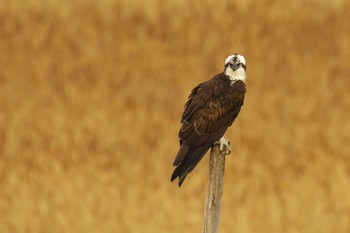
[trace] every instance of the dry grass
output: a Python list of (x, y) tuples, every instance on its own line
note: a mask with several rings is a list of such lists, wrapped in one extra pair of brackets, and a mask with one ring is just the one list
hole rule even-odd
[(207, 157), (190, 176), (181, 189), (169, 181), (173, 160), (178, 148), (177, 133), (182, 108), (191, 88), (222, 70), (224, 60), (232, 51), (244, 54), (248, 62), (247, 93), (245, 105), (237, 121), (227, 134), (233, 145), (233, 153), (227, 160), (220, 232), (350, 232), (350, 121), (350, 70), (349, 66), (350, 46), (349, 2), (336, 1), (331, 5), (325, 1), (300, 1), (279, 3), (267, 0), (256, 3), (245, 1), (238, 5), (225, 1), (219, 4), (215, 1), (189, 3), (183, 0), (172, 3), (156, 0), (144, 4), (140, 1), (59, 1), (32, 0), (21, 4), (14, 1), (2, 1), (0, 5), (0, 232), (201, 232), (207, 176)]

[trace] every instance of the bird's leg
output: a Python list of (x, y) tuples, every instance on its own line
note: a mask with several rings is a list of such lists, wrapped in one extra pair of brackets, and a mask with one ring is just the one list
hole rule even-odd
[(219, 139), (220, 140), (214, 143), (215, 144), (219, 144), (220, 153), (223, 152), (224, 148), (225, 145), (226, 151), (226, 155), (229, 155), (231, 152), (230, 141), (223, 136), (223, 137)]

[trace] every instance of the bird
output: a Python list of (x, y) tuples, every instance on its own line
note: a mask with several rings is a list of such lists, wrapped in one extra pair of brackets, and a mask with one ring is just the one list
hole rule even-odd
[(246, 90), (245, 79), (246, 81), (246, 60), (242, 55), (235, 53), (225, 59), (223, 72), (216, 75), (211, 79), (201, 83), (192, 90), (184, 107), (184, 111), (181, 118), (181, 127), (178, 134), (180, 147), (173, 163), (175, 169), (172, 174), (171, 178), (171, 182), (178, 178), (178, 186), (180, 187), (189, 173), (194, 169), (204, 156), (209, 149), (215, 144), (219, 144), (220, 153), (226, 152), (228, 155), (231, 151), (230, 141), (224, 137), (226, 130), (232, 125), (239, 113), (244, 102)]

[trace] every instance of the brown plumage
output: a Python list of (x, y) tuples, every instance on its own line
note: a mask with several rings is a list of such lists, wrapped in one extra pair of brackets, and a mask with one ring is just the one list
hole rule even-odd
[[(224, 72), (217, 75), (209, 81), (200, 84), (193, 89), (185, 106), (181, 121), (182, 125), (179, 132), (180, 148), (174, 161), (173, 165), (176, 166), (171, 178), (172, 181), (179, 177), (179, 185), (180, 187), (186, 177), (196, 166), (211, 146), (223, 136), (229, 126), (231, 126), (240, 111), (243, 104), (246, 90), (244, 81), (239, 79), (235, 80), (234, 78), (227, 75)], [(245, 60), (243, 66), (245, 72)], [(225, 63), (225, 67), (230, 64)]]

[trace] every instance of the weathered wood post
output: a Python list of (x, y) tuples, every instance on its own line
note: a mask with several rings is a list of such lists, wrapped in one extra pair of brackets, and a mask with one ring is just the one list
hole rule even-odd
[(208, 185), (206, 197), (205, 208), (203, 229), (202, 233), (218, 233), (221, 204), (222, 199), (223, 187), (225, 164), (226, 150), (220, 153), (219, 145), (214, 145), (211, 149), (209, 167), (209, 172)]

